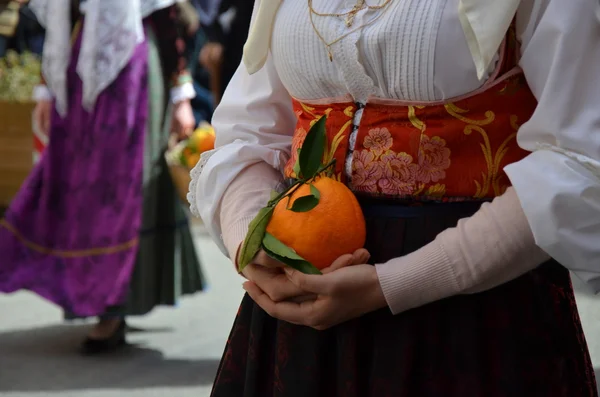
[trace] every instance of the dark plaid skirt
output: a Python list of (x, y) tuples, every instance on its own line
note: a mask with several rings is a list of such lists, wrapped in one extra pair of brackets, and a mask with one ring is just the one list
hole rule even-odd
[[(483, 293), (453, 297), (394, 316), (385, 308), (323, 332), (293, 325), (271, 318), (247, 296), (243, 300), (221, 362), (212, 393), (213, 397), (538, 397), (582, 397), (597, 396), (594, 374), (579, 318), (568, 271), (555, 262), (548, 262), (537, 269), (511, 282)], [(364, 205), (368, 228), (367, 246), (375, 263), (410, 253), (433, 240), (437, 234), (478, 210), (478, 204), (444, 204), (410, 209), (370, 203)]]

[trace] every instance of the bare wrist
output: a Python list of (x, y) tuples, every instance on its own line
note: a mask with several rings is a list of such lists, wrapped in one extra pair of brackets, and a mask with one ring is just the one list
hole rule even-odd
[(376, 310), (384, 308), (388, 306), (375, 266), (372, 266), (372, 270), (370, 273), (370, 281), (372, 286), (370, 299), (372, 303), (372, 307)]

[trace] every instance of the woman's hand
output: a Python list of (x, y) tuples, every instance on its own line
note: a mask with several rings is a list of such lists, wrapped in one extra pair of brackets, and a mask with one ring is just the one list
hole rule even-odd
[(171, 129), (172, 133), (174, 133), (178, 135), (180, 139), (184, 139), (190, 136), (193, 132), (196, 125), (195, 119), (191, 105), (190, 100), (185, 100), (179, 102), (174, 105), (172, 122)]
[(210, 76), (210, 89), (213, 95), (214, 105), (217, 106), (220, 102), (222, 93), (221, 80), (221, 71), (224, 58), (224, 48), (222, 44), (214, 42), (209, 42), (203, 46), (199, 56), (199, 61), (203, 68), (207, 70)]
[(48, 100), (41, 100), (43, 101), (38, 101), (34, 109), (33, 116), (36, 123), (41, 132), (47, 135), (49, 134), (51, 118), (52, 108), (52, 101)]
[(273, 317), (295, 324), (308, 326), (318, 330), (324, 330), (341, 323), (358, 317), (386, 306), (386, 301), (379, 282), (375, 267), (370, 265), (363, 264), (359, 265), (342, 267), (322, 275), (307, 275), (285, 267), (285, 272), (290, 282), (299, 290), (318, 295), (315, 300), (300, 302), (278, 301), (274, 300), (258, 285), (251, 280), (243, 284), (244, 288), (257, 304)]
[(224, 53), (224, 48), (222, 44), (215, 42), (209, 42), (204, 45), (201, 50), (199, 57), (200, 64), (211, 73), (216, 69), (220, 68), (223, 61)]
[[(268, 256), (262, 249), (257, 255), (252, 264), (246, 266), (242, 273), (246, 278), (273, 302), (292, 301), (298, 303), (317, 299), (317, 295), (311, 292), (307, 292), (294, 283), (288, 276), (284, 270), (287, 266)], [(323, 270), (324, 274), (334, 271), (343, 267), (363, 263), (368, 260), (369, 254), (366, 250), (361, 249), (351, 254), (344, 255), (339, 258), (329, 267)]]

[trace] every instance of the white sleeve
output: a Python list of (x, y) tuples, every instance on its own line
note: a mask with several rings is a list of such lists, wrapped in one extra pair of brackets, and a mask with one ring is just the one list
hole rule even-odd
[(53, 98), (52, 92), (50, 90), (45, 84), (39, 84), (34, 87), (33, 91), (32, 96), (33, 101), (37, 102), (46, 101), (51, 101)]
[[(220, 215), (220, 207), (226, 191), (239, 174), (252, 165), (262, 162), (281, 172), (290, 155), (292, 137), (296, 121), (291, 98), (280, 80), (270, 55), (264, 67), (251, 76), (242, 64), (234, 75), (212, 120), (216, 135), (215, 150), (206, 153), (192, 172), (189, 197), (192, 213), (201, 217), (211, 236), (224, 254), (228, 253), (222, 237), (223, 230)], [(258, 0), (255, 5), (255, 14), (260, 2)], [(272, 181), (275, 186), (279, 181)]]
[(600, 291), (600, 5), (597, 0), (537, 0), (530, 21), (531, 25), (523, 36), (521, 65), (530, 86), (538, 101), (538, 106), (531, 119), (521, 127), (518, 136), (519, 145), (532, 153), (521, 161), (510, 165), (505, 169), (513, 184), (531, 227), (537, 244), (550, 255), (591, 285), (596, 292)]
[(176, 104), (182, 101), (195, 98), (196, 94), (195, 89), (193, 83), (186, 83), (180, 86), (172, 87), (170, 90), (170, 96), (172, 104)]

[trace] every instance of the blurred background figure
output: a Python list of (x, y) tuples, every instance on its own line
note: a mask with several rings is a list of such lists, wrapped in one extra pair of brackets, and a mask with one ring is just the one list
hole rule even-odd
[(200, 52), (200, 62), (210, 74), (210, 87), (217, 105), (241, 61), (244, 45), (247, 38), (252, 13), (254, 6), (254, 0), (192, 0), (200, 11), (202, 25), (205, 30), (208, 40)]
[(188, 69), (192, 77), (196, 96), (190, 101), (193, 109), (195, 118), (198, 123), (205, 121), (210, 122), (214, 108), (214, 98), (210, 88), (210, 77), (208, 71), (199, 63), (199, 56), (203, 47), (207, 42), (207, 37), (204, 30), (201, 25), (201, 20), (205, 20), (203, 9), (189, 1), (182, 1), (177, 3), (180, 13), (180, 22), (184, 33), (186, 50), (185, 54), (188, 65)]
[(43, 31), (35, 18), (32, 14), (27, 4), (30, 0), (0, 0), (0, 57), (5, 56), (8, 49), (12, 47), (20, 52), (24, 51), (28, 46), (31, 51), (41, 53), (43, 37)]
[[(174, 0), (147, 0), (133, 1), (107, 0), (31, 0), (30, 9), (46, 29), (43, 56), (43, 80), (35, 91), (37, 106), (34, 113), (36, 124), (51, 137), (41, 159), (24, 183), (0, 223), (0, 291), (8, 293), (27, 288), (62, 307), (68, 318), (98, 316), (99, 320), (82, 345), (85, 352), (96, 353), (115, 349), (125, 343), (125, 316), (146, 314), (156, 305), (174, 305), (180, 296), (202, 290), (204, 280), (189, 227), (187, 214), (175, 190), (164, 156), (170, 134), (180, 138), (191, 135), (197, 124), (190, 101), (195, 97), (194, 81), (187, 67), (186, 39), (194, 29), (181, 30), (181, 10)], [(212, 104), (207, 100), (205, 112), (208, 118)]]

